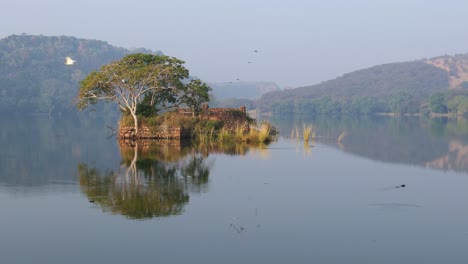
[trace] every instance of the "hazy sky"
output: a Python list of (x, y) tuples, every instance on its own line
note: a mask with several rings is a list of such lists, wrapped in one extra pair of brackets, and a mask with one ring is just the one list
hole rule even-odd
[(386, 63), (412, 60), (442, 55), (468, 52), (468, 23), (466, 19), (468, 0), (286, 0), (138, 0), (129, 1), (115, 0), (3, 0), (0, 11), (0, 38), (13, 34), (66, 35), (107, 41), (109, 44), (128, 48), (141, 47), (162, 51), (167, 55), (174, 56), (184, 60), (191, 73), (208, 82), (231, 81), (237, 79), (248, 81), (273, 81), (284, 87), (293, 87), (318, 83), (358, 69)]

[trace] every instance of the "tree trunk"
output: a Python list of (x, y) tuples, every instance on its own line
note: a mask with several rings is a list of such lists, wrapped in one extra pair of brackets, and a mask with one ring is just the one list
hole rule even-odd
[(135, 113), (131, 113), (134, 120), (134, 132), (135, 130), (134, 136), (137, 137), (138, 135), (138, 118), (136, 114)]

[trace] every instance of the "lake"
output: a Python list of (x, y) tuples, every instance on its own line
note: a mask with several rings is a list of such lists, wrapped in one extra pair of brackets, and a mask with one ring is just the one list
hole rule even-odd
[[(338, 118), (334, 117), (280, 118), (270, 120), (280, 131), (279, 139), (266, 146), (204, 144), (196, 147), (190, 144), (164, 144), (160, 142), (119, 142), (107, 127), (105, 122), (39, 117), (1, 118), (0, 142), (3, 150), (0, 156), (0, 263), (467, 263), (468, 253), (468, 122), (455, 120), (399, 117)], [(292, 128), (302, 129), (303, 124), (312, 124), (316, 130), (316, 139), (308, 142), (291, 138)], [(339, 144), (336, 139), (344, 130), (347, 134)]]

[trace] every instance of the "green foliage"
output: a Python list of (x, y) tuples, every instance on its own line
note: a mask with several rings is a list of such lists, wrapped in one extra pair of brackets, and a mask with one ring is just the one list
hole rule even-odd
[(82, 110), (99, 101), (116, 102), (120, 109), (131, 115), (134, 121), (135, 134), (138, 135), (138, 116), (148, 117), (157, 114), (162, 111), (183, 105), (192, 108), (194, 112), (199, 112), (203, 103), (208, 101), (210, 88), (204, 83), (197, 79), (189, 79), (189, 72), (183, 65), (184, 61), (168, 56), (138, 53), (128, 55), (121, 59), (102, 66), (99, 71), (94, 71), (81, 81), (77, 99), (77, 107)]
[(272, 105), (272, 112), (276, 115), (295, 114), (312, 115), (319, 114), (333, 115), (362, 114), (364, 115), (373, 113), (380, 109), (375, 99), (371, 98), (356, 98), (353, 100), (334, 100), (330, 97), (318, 98), (320, 99), (288, 101), (278, 102)]
[[(192, 79), (189, 83), (182, 87), (182, 89), (178, 93), (182, 92), (185, 94), (179, 98), (180, 102), (190, 108), (197, 113), (199, 113), (203, 104), (209, 101), (209, 92), (211, 89), (207, 84), (202, 82), (198, 79)], [(177, 101), (172, 101), (173, 105)]]
[(156, 104), (151, 105), (151, 96), (149, 95), (145, 95), (140, 103), (138, 103), (137, 108), (137, 115), (141, 117), (147, 117), (154, 116), (156, 115), (158, 111), (157, 106)]
[(351, 108), (348, 112), (360, 114), (365, 114), (365, 115), (373, 113), (378, 109), (378, 104), (377, 106), (376, 100), (368, 97), (364, 97), (360, 98), (357, 98), (353, 100), (351, 104)]
[(458, 95), (451, 99), (447, 102), (447, 106), (450, 112), (460, 115), (462, 115), (468, 112), (468, 96), (464, 95)]
[(446, 113), (448, 112), (448, 108), (446, 102), (446, 96), (444, 93), (440, 92), (439, 92), (432, 95), (429, 100), (429, 105), (431, 112), (436, 113)]
[(395, 93), (391, 94), (388, 100), (388, 105), (392, 113), (404, 114), (405, 113), (414, 113), (419, 112), (419, 109), (414, 100), (414, 97), (410, 94), (406, 92), (402, 91), (400, 91)]

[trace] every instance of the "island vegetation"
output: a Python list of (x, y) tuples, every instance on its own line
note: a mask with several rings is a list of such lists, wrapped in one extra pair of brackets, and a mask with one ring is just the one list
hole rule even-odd
[[(97, 71), (93, 71), (81, 81), (77, 99), (77, 107), (82, 110), (101, 101), (116, 103), (122, 113), (119, 129), (119, 137), (133, 139), (166, 138), (173, 139), (192, 138), (196, 135), (199, 140), (213, 139), (215, 137), (222, 141), (234, 138), (240, 141), (264, 143), (270, 140), (269, 134), (271, 130), (270, 126), (261, 123), (260, 129), (249, 129), (253, 121), (247, 114), (244, 107), (240, 109), (218, 109), (214, 111), (208, 108), (210, 86), (196, 78), (190, 77), (189, 72), (183, 65), (183, 61), (169, 56), (137, 53), (128, 55), (121, 59), (103, 66)], [(237, 137), (230, 137), (233, 133)]]

